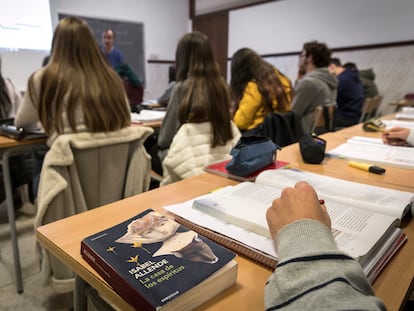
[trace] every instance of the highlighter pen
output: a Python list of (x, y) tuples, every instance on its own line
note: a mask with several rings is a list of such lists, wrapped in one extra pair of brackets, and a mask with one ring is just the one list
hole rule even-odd
[(349, 161), (349, 166), (357, 168), (371, 172), (377, 174), (381, 174), (385, 173), (386, 170), (385, 169), (378, 166), (373, 165), (364, 163), (361, 163), (353, 161)]

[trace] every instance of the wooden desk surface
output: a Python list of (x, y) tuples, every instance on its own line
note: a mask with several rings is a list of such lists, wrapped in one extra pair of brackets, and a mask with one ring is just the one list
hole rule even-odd
[[(40, 243), (71, 268), (87, 282), (103, 294), (117, 306), (123, 310), (132, 310), (83, 259), (80, 254), (80, 242), (83, 238), (130, 218), (149, 207), (162, 212), (162, 206), (175, 203), (181, 202), (223, 186), (237, 183), (231, 180), (208, 173), (157, 189), (43, 226), (38, 228), (36, 234)], [(278, 154), (278, 159), (290, 162), (293, 167), (338, 178), (413, 192), (414, 188), (413, 172), (393, 167), (388, 167), (385, 175), (378, 175), (349, 167), (346, 160), (330, 158), (325, 160), (321, 165), (304, 164), (301, 158), (298, 145), (292, 145), (284, 148)], [(202, 310), (263, 310), (264, 285), (272, 271), (241, 256), (236, 259), (239, 264), (237, 284), (197, 309)], [(408, 241), (387, 266), (375, 282), (373, 286), (376, 293), (384, 302), (389, 310), (398, 310), (404, 303), (410, 291), (414, 273), (414, 220), (403, 227), (408, 237)], [(328, 150), (343, 142), (349, 137), (361, 134), (361, 129), (359, 125), (343, 131), (324, 135), (328, 142)], [(366, 135), (380, 135), (375, 133)]]
[(28, 145), (46, 142), (46, 138), (42, 138), (29, 140), (23, 141), (18, 141), (4, 136), (0, 136), (0, 149), (12, 147), (16, 147), (24, 145)]

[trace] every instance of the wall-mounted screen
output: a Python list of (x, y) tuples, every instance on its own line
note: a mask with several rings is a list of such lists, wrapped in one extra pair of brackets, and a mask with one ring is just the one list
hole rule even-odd
[(6, 2), (8, 3), (3, 5), (0, 11), (0, 49), (7, 50), (18, 50), (22, 49), (46, 51), (50, 50), (52, 35), (52, 27), (49, 0), (15, 0)]

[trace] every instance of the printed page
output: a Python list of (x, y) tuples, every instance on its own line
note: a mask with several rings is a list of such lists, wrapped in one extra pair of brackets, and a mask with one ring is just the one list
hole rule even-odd
[(327, 152), (328, 155), (333, 156), (350, 159), (363, 161), (365, 162), (383, 164), (387, 164), (399, 167), (414, 169), (414, 147), (407, 147), (393, 146), (382, 144), (377, 144), (348, 140), (347, 142)]
[(320, 198), (325, 200), (327, 206), (341, 201), (346, 206), (367, 209), (373, 212), (382, 213), (400, 219), (408, 209), (407, 205), (414, 201), (414, 195), (409, 192), (401, 191), (358, 183), (321, 175), (293, 169), (283, 169), (272, 171), (264, 171), (256, 178), (256, 183), (274, 186), (279, 189), (287, 187), (293, 187), (297, 182), (302, 180), (306, 181), (314, 187)]
[(329, 203), (326, 203), (327, 210), (332, 222), (332, 231), (336, 242), (339, 248), (356, 258), (367, 254), (379, 239), (380, 240), (389, 227), (396, 224), (396, 218), (389, 216), (372, 212), (368, 210), (350, 206), (346, 202), (332, 198)]

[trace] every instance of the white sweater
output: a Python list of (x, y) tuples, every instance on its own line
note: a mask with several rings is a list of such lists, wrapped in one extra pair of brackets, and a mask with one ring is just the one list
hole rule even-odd
[(217, 161), (227, 159), (231, 157), (229, 153), (232, 148), (238, 141), (241, 135), (237, 127), (231, 122), (233, 135), (233, 139), (228, 141), (226, 145), (222, 146), (211, 147), (212, 128), (210, 122), (205, 122), (201, 123), (187, 123), (182, 125), (174, 137), (167, 155), (163, 161), (163, 179), (160, 185), (164, 185), (201, 174), (206, 165)]

